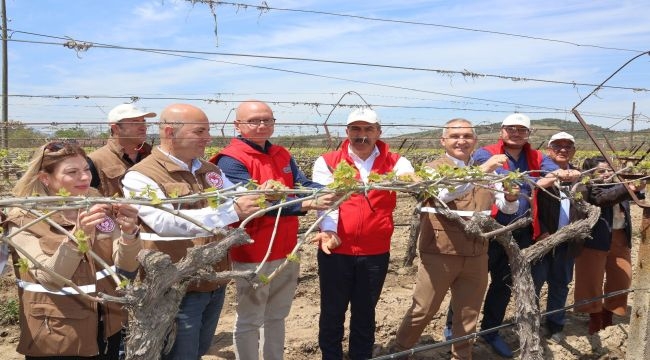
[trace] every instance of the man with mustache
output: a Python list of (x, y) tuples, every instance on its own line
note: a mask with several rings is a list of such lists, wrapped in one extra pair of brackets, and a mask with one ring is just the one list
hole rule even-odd
[[(375, 335), (375, 310), (388, 269), (391, 237), (394, 229), (392, 213), (396, 205), (396, 192), (371, 190), (366, 193), (356, 193), (340, 205), (339, 210), (331, 212), (321, 224), (321, 231), (314, 239), (320, 243), (318, 254), (321, 306), (319, 325), (319, 344), (323, 359), (343, 359), (342, 343), (346, 310), (349, 304), (351, 315), (350, 322), (349, 357), (353, 360), (371, 358)], [(379, 140), (382, 131), (376, 112), (369, 108), (361, 108), (354, 111), (348, 116), (346, 132), (348, 139), (344, 141), (339, 150), (324, 154), (315, 161), (312, 180), (321, 184), (329, 184), (334, 181), (332, 172), (340, 162), (346, 162), (355, 168), (358, 180), (367, 185), (370, 172), (384, 174), (394, 171), (397, 176), (414, 172), (411, 162), (397, 154), (391, 153), (387, 144)]]

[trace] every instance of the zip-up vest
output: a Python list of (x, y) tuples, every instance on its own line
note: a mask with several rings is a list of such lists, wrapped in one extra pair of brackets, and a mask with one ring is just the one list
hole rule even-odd
[[(540, 177), (541, 175), (540, 171), (543, 158), (543, 153), (537, 150), (531, 148), (530, 144), (526, 143), (523, 147), (522, 152), (525, 154), (528, 167), (531, 176)], [(530, 202), (533, 233), (533, 239), (536, 239), (540, 234), (540, 226), (538, 220), (538, 209), (536, 197), (537, 192), (535, 188), (533, 189)], [(500, 139), (497, 143), (485, 146), (483, 148), (493, 155), (498, 154), (505, 154), (505, 152), (503, 140)], [(493, 204), (492, 211), (492, 216), (496, 217), (499, 209)], [(504, 169), (509, 170), (509, 163), (507, 160), (503, 166)]]
[[(396, 193), (392, 191), (378, 190), (370, 190), (367, 195), (356, 193), (340, 205), (337, 233), (341, 240), (342, 244), (331, 252), (348, 255), (376, 255), (390, 252), (390, 242), (394, 228), (392, 213), (396, 205)], [(400, 156), (399, 154), (390, 153), (388, 144), (378, 140), (376, 144), (380, 153), (374, 162), (371, 171), (381, 174), (385, 174), (393, 170)], [(324, 154), (323, 157), (328, 167), (333, 170), (342, 160), (356, 168), (353, 159), (348, 155), (349, 140), (344, 140), (340, 150)], [(356, 178), (360, 180), (358, 168)]]
[[(99, 351), (97, 344), (99, 315), (97, 304), (78, 295), (74, 289), (65, 287), (59, 291), (51, 291), (39, 284), (30, 272), (22, 273), (15, 267), (21, 311), (20, 314), (21, 334), (17, 352), (29, 356), (39, 357), (50, 356), (79, 356), (88, 357), (98, 355)], [(116, 285), (104, 269), (87, 255), (84, 255), (71, 279), (76, 284), (87, 293), (95, 296), (99, 291), (116, 297)], [(112, 256), (114, 244), (120, 237), (120, 231), (113, 217), (98, 225), (91, 249), (115, 270)], [(38, 238), (41, 249), (46, 254), (53, 255), (67, 237), (45, 222), (41, 221), (29, 227), (26, 231)], [(120, 304), (108, 302), (101, 306), (101, 316), (104, 326), (104, 338), (108, 338), (120, 331), (127, 318), (126, 314)], [(16, 209), (11, 212), (8, 221), (17, 227), (33, 220), (33, 216)], [(62, 226), (71, 227), (75, 225), (67, 221), (58, 213), (50, 218)], [(12, 248), (12, 256), (14, 264), (18, 263), (19, 256), (16, 250)]]
[[(234, 138), (227, 147), (209, 160), (216, 164), (220, 156), (228, 156), (242, 163), (248, 171), (252, 179), (261, 184), (268, 180), (275, 180), (290, 188), (294, 188), (294, 175), (291, 170), (290, 162), (291, 156), (289, 152), (281, 146), (271, 145), (268, 149), (268, 154), (258, 151), (240, 139)], [(232, 260), (240, 262), (255, 263), (262, 261), (269, 247), (277, 216), (266, 215), (252, 220), (246, 227), (246, 231), (254, 241), (254, 243), (231, 248), (230, 252)], [(297, 216), (281, 216), (268, 260), (271, 261), (284, 258), (292, 251), (296, 244), (299, 224)]]
[[(182, 197), (202, 192), (211, 187), (219, 189), (223, 187), (223, 181), (219, 167), (206, 161), (201, 160), (202, 166), (193, 174), (189, 171), (182, 168), (158, 149), (154, 148), (151, 155), (129, 169), (129, 171), (136, 171), (152, 179), (164, 193), (166, 197), (171, 198), (171, 194), (177, 197)], [(174, 264), (187, 255), (187, 249), (196, 246), (204, 245), (208, 243), (221, 240), (221, 237), (216, 236), (189, 238), (167, 237), (159, 236), (143, 222), (141, 222), (141, 236), (144, 248), (160, 251), (169, 255)], [(210, 292), (229, 282), (229, 280), (221, 281), (203, 281), (199, 280), (191, 283), (187, 290), (189, 292)], [(207, 200), (199, 200), (192, 203), (182, 203), (176, 206), (182, 209), (200, 209), (208, 206)], [(228, 257), (212, 267), (218, 272), (230, 270), (230, 263)]]
[[(100, 184), (97, 190), (104, 196), (112, 196), (116, 194), (120, 197), (123, 197), (123, 191), (121, 182), (126, 172), (132, 165), (127, 162), (123, 157), (124, 153), (122, 148), (116, 140), (109, 139), (106, 145), (92, 152), (87, 156), (92, 160), (99, 175)], [(144, 143), (138, 155), (141, 159), (147, 157), (151, 152), (151, 145)]]
[[(421, 253), (435, 253), (466, 256), (476, 256), (488, 253), (488, 241), (473, 237), (466, 233), (462, 226), (456, 222), (439, 213), (428, 213), (423, 211), (420, 216), (420, 230), (418, 248)], [(447, 203), (450, 210), (467, 212), (468, 217), (473, 212), (490, 210), (494, 202), (494, 193), (489, 189), (476, 186), (465, 194)], [(442, 164), (456, 166), (452, 160), (444, 156), (426, 165), (434, 169)], [(422, 206), (437, 207), (435, 200), (427, 199)]]

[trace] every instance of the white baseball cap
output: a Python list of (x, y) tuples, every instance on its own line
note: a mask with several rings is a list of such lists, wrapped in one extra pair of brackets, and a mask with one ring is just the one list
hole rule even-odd
[(565, 132), (561, 132), (554, 134), (550, 139), (547, 146), (550, 146), (554, 141), (561, 140), (568, 140), (575, 144), (575, 140), (573, 136)]
[(379, 124), (380, 122), (378, 118), (377, 113), (373, 110), (367, 107), (362, 107), (355, 110), (350, 113), (347, 120), (347, 125), (356, 121), (361, 121), (369, 123), (375, 123)]
[(527, 115), (519, 113), (515, 113), (510, 115), (509, 115), (503, 120), (502, 125), (503, 126), (507, 126), (518, 125), (526, 127), (526, 128), (530, 129), (530, 119)]
[(122, 104), (115, 107), (109, 112), (108, 116), (108, 120), (109, 124), (118, 122), (124, 119), (143, 117), (147, 118), (150, 117), (155, 117), (157, 113), (151, 112), (145, 112), (140, 110), (130, 103)]

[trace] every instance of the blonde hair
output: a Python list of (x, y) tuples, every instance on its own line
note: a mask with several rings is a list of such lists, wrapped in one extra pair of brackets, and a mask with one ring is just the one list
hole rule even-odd
[(39, 179), (39, 174), (42, 172), (52, 174), (60, 162), (68, 158), (79, 156), (86, 158), (86, 153), (76, 142), (66, 141), (53, 141), (44, 145), (37, 149), (31, 159), (27, 170), (17, 182), (13, 189), (14, 196), (51, 195), (48, 190)]

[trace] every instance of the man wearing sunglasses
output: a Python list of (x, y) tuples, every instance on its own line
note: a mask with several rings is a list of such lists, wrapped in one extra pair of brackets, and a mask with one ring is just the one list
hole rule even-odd
[(151, 146), (145, 142), (147, 133), (146, 118), (155, 117), (156, 113), (143, 111), (137, 108), (132, 104), (121, 104), (112, 109), (107, 116), (110, 129), (110, 136), (106, 144), (88, 155), (88, 161), (92, 176), (91, 186), (97, 188), (100, 193), (105, 196), (111, 196), (116, 195), (123, 196), (121, 181), (128, 169), (146, 157), (151, 153)]

